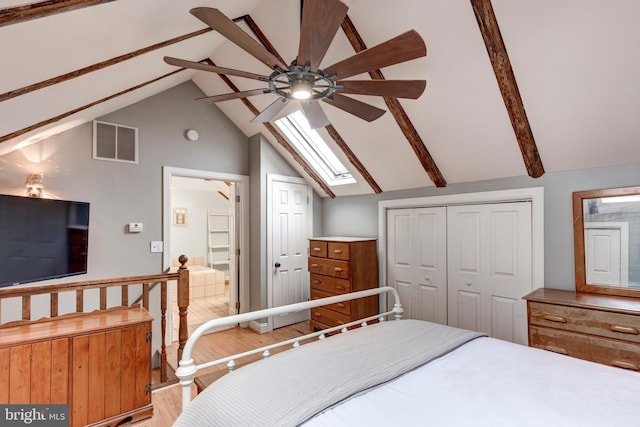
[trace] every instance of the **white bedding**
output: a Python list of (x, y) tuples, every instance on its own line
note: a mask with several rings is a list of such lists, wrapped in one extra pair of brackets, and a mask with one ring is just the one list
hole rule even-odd
[(559, 426), (601, 427), (606, 426), (640, 426), (640, 373), (610, 367), (490, 338), (478, 338), (439, 358), (385, 385), (330, 409), (305, 423), (305, 427), (332, 426)]
[(487, 337), (479, 337), (474, 333), (427, 322), (400, 320), (369, 326), (278, 354), (237, 370), (211, 385), (187, 406), (175, 424), (181, 426), (286, 426), (304, 422), (305, 427), (333, 426), (482, 426), (623, 427), (640, 426), (640, 373), (593, 363)]

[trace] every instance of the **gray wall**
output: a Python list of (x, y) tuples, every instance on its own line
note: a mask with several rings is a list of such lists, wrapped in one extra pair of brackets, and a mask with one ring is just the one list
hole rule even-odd
[[(250, 238), (251, 254), (250, 258), (251, 270), (250, 309), (255, 310), (267, 308), (267, 247), (268, 241), (266, 233), (266, 224), (267, 214), (266, 210), (267, 174), (273, 174), (296, 177), (300, 176), (292, 166), (284, 160), (277, 151), (262, 135), (258, 134), (250, 138), (249, 143), (250, 171), (250, 184), (251, 204), (250, 221), (251, 225)], [(319, 218), (315, 217), (313, 219), (319, 222)]]
[[(139, 128), (139, 164), (129, 164), (92, 159), (92, 132), (90, 122), (16, 152), (0, 157), (0, 193), (23, 195), (26, 175), (32, 172), (44, 172), (45, 193), (64, 199), (86, 201), (91, 202), (88, 275), (73, 278), (79, 280), (159, 273), (162, 269), (162, 253), (150, 253), (150, 240), (162, 240), (162, 166), (168, 166), (247, 175), (249, 171), (247, 138), (215, 106), (192, 101), (204, 94), (190, 81), (157, 95), (98, 119)], [(135, 234), (128, 234), (125, 227), (130, 222), (144, 222), (144, 232)], [(184, 136), (184, 131), (190, 128), (197, 129), (201, 136), (197, 142), (188, 142)], [(29, 159), (42, 159), (38, 163)]]
[[(44, 173), (45, 191), (49, 197), (91, 202), (88, 270), (88, 274), (54, 282), (155, 274), (162, 271), (162, 253), (150, 253), (150, 241), (162, 239), (162, 166), (168, 166), (245, 175), (249, 175), (248, 140), (216, 106), (192, 101), (204, 95), (191, 81), (103, 117), (100, 120), (139, 128), (139, 164), (129, 164), (92, 159), (92, 130), (90, 122), (15, 152), (0, 157), (0, 193), (24, 195), (24, 182), (28, 173)], [(159, 296), (155, 291), (151, 296), (151, 314), (155, 317), (153, 349), (160, 346), (159, 319)], [(126, 225), (131, 222), (143, 222), (144, 232), (132, 234), (126, 232)], [(197, 142), (188, 142), (184, 136), (185, 129), (197, 129), (201, 136)], [(85, 298), (85, 311), (97, 308), (98, 294)], [(13, 313), (3, 304), (2, 321), (19, 314), (19, 309)], [(61, 315), (74, 299), (61, 299)], [(119, 293), (110, 293), (108, 298), (115, 298), (119, 305)], [(132, 288), (131, 295), (135, 299), (136, 290)]]
[(322, 205), (322, 234), (327, 235), (371, 236), (378, 237), (378, 202), (384, 200), (466, 193), (532, 187), (544, 187), (545, 201), (545, 231), (544, 235), (545, 287), (571, 290), (575, 289), (573, 250), (572, 192), (593, 189), (640, 185), (640, 168), (637, 164), (623, 166), (564, 172), (546, 173), (540, 178), (536, 179), (525, 176), (470, 183), (451, 184), (444, 188), (429, 187), (409, 190), (385, 192), (379, 195), (344, 197), (334, 199), (324, 198)]

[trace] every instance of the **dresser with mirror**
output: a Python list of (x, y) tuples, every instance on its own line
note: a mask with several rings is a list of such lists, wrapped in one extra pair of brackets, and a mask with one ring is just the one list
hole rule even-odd
[(527, 301), (529, 334), (529, 345), (579, 358), (635, 371), (640, 371), (640, 186), (573, 192), (574, 253), (575, 259), (575, 292), (545, 288), (539, 289), (524, 297)]

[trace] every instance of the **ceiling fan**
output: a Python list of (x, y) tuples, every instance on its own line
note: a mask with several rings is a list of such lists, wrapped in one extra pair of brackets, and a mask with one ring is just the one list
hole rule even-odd
[(194, 8), (189, 12), (273, 70), (269, 76), (165, 56), (164, 61), (171, 65), (252, 79), (267, 83), (268, 87), (200, 98), (205, 101), (217, 102), (269, 93), (277, 95), (277, 99), (254, 118), (251, 122), (268, 122), (275, 118), (289, 102), (299, 100), (312, 129), (316, 129), (331, 124), (318, 102), (320, 100), (369, 122), (378, 118), (386, 111), (343, 94), (351, 94), (416, 99), (422, 95), (426, 85), (425, 80), (344, 80), (351, 77), (377, 69), (426, 56), (426, 46), (419, 34), (412, 30), (322, 69), (320, 64), (347, 13), (348, 7), (339, 0), (305, 0), (303, 8), (298, 55), (288, 66), (271, 53), (253, 38), (217, 9), (204, 7)]

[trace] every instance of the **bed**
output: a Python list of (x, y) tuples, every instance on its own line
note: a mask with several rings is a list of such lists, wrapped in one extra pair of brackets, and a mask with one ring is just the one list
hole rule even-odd
[(469, 426), (640, 426), (640, 374), (491, 338), (479, 333), (423, 321), (401, 320), (402, 308), (394, 289), (386, 287), (318, 300), (226, 318), (227, 322), (244, 322), (255, 316), (276, 315), (335, 302), (339, 299), (384, 294), (395, 298), (394, 309), (379, 316), (393, 319), (372, 324), (373, 318), (365, 319), (360, 328), (335, 328), (314, 334), (321, 339), (301, 346), (291, 340), (284, 343), (294, 349), (269, 356), (270, 347), (255, 349), (268, 357), (229, 373), (208, 387), (191, 402), (191, 383), (196, 372), (214, 364), (225, 363), (232, 369), (235, 358), (231, 357), (195, 366), (190, 357), (199, 336), (223, 318), (206, 323), (189, 338), (177, 373), (183, 387), (183, 410), (175, 426), (285, 426), (294, 425), (317, 426)]

